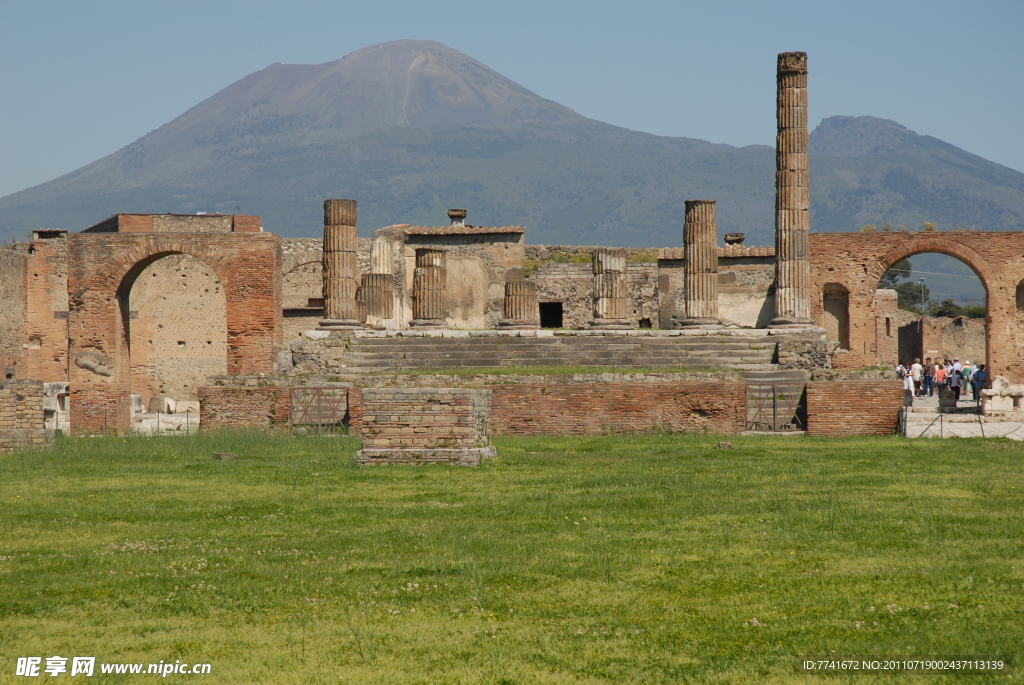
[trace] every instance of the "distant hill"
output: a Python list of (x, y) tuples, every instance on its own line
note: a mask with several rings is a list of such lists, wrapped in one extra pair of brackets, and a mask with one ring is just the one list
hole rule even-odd
[[(405, 40), (373, 46), (324, 65), (274, 65), (243, 78), (133, 144), (60, 178), (0, 199), (0, 238), (10, 239), (44, 226), (78, 231), (116, 212), (240, 212), (261, 215), (266, 229), (285, 236), (317, 236), (322, 229), (321, 204), (326, 197), (357, 198), (361, 235), (392, 223), (445, 223), (447, 207), (467, 207), (471, 224), (528, 226), (528, 242), (654, 246), (680, 244), (684, 199), (716, 198), (720, 232), (745, 231), (751, 244), (772, 244), (774, 150), (768, 146), (736, 147), (694, 139), (656, 136), (599, 123), (531, 92), (467, 56), (435, 42)], [(826, 118), (811, 135), (812, 228), (818, 231), (855, 230), (865, 223), (972, 225), (991, 230), (1024, 230), (1024, 175), (888, 121), (869, 117)]]

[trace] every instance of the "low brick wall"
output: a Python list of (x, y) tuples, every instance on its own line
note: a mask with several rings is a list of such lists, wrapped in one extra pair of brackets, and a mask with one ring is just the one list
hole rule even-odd
[(43, 408), (44, 386), (43, 381), (27, 380), (0, 380), (0, 454), (35, 449), (44, 449), (52, 446), (55, 431), (44, 429), (44, 417)]
[(897, 427), (899, 411), (903, 404), (903, 394), (902, 381), (896, 380), (813, 381), (807, 384), (807, 431), (809, 435), (831, 437), (861, 435), (891, 435)]
[(350, 397), (350, 421), (358, 412), (358, 420), (351, 423), (362, 434), (364, 450), (410, 449), (468, 449), (488, 446), (491, 390), (456, 388), (364, 388)]
[(496, 435), (590, 435), (655, 431), (737, 434), (744, 430), (746, 406), (746, 384), (737, 382), (685, 383), (676, 382), (660, 384), (640, 383), (601, 383), (566, 385), (528, 384), (492, 386), (492, 432)]
[(200, 405), (200, 425), (205, 429), (248, 427), (264, 428), (288, 425), (290, 412), (290, 388), (284, 387), (203, 387), (198, 389)]

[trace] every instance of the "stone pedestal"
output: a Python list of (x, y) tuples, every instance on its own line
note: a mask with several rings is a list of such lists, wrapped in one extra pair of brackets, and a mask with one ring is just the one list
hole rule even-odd
[(422, 464), (443, 463), (476, 467), (481, 459), (495, 455), (495, 450), (490, 444), (490, 430), (491, 390), (456, 388), (364, 388), (360, 390), (363, 418), (361, 431), (363, 444), (355, 459), (361, 464), (382, 463), (403, 463)]
[(533, 281), (517, 280), (505, 282), (504, 303), (504, 317), (499, 322), (499, 328), (539, 329), (539, 309), (536, 294), (536, 285)]
[(775, 316), (769, 327), (802, 328), (813, 326), (810, 307), (809, 202), (807, 109), (807, 55), (803, 51), (778, 54), (777, 77), (776, 263)]
[(593, 294), (594, 318), (589, 324), (590, 328), (615, 330), (632, 329), (633, 327), (629, 319), (628, 298), (628, 285), (625, 270), (625, 250), (621, 248), (599, 248), (594, 251), (593, 256), (594, 290)]
[(416, 250), (412, 297), (413, 318), (410, 325), (414, 328), (447, 328), (447, 307), (445, 294), (446, 282), (446, 258), (443, 250), (425, 248)]
[(718, 317), (718, 263), (717, 230), (714, 200), (693, 200), (685, 202), (684, 243), (684, 317), (677, 320), (676, 325), (682, 328), (720, 328), (721, 323)]
[(356, 300), (357, 278), (356, 200), (334, 199), (324, 201), (323, 276), (323, 291), (325, 318), (318, 326), (323, 330), (352, 330), (362, 327)]

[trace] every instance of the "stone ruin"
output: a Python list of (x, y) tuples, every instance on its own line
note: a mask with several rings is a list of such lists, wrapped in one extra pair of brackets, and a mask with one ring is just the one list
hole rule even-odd
[[(264, 378), (279, 387), (373, 384), (371, 376), (404, 370), (561, 365), (610, 369), (653, 367), (644, 383), (667, 369), (745, 374), (746, 383), (804, 383), (809, 371), (894, 365), (898, 354), (895, 297), (876, 286), (890, 264), (917, 252), (935, 251), (961, 258), (979, 273), (991, 293), (1015, 293), (1015, 299), (990, 301), (986, 356), (991, 372), (1024, 382), (1024, 267), (1014, 255), (1024, 254), (1024, 235), (1016, 233), (810, 234), (807, 146), (807, 54), (781, 53), (777, 63), (776, 245), (747, 247), (742, 233), (727, 233), (719, 246), (714, 200), (686, 201), (680, 246), (653, 249), (527, 245), (523, 226), (472, 226), (466, 209), (449, 209), (447, 226), (396, 225), (377, 229), (370, 238), (358, 238), (356, 200), (326, 199), (322, 239), (283, 239), (265, 231), (256, 216), (118, 214), (79, 233), (48, 229), (34, 232), (32, 240), (0, 251), (0, 361), (7, 379), (38, 379), (61, 387), (46, 396), (39, 424), (83, 434), (104, 431), (189, 429), (203, 395), (212, 396), (212, 383), (247, 386), (231, 379)], [(282, 414), (295, 409), (278, 397)]]

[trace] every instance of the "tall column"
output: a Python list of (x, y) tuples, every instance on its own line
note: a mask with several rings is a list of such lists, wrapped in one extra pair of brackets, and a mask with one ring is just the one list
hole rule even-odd
[(539, 327), (539, 311), (536, 293), (536, 283), (532, 281), (520, 280), (514, 280), (505, 282), (504, 299), (504, 318), (499, 321), (499, 326), (503, 328), (519, 328), (534, 329)]
[(628, 288), (625, 264), (626, 254), (624, 248), (599, 248), (593, 252), (594, 290), (593, 296), (594, 308), (594, 319), (590, 323), (589, 328), (608, 329), (629, 329), (633, 327), (629, 319), (628, 300)]
[(721, 326), (718, 316), (718, 263), (717, 230), (715, 213), (716, 203), (712, 200), (691, 200), (685, 202), (684, 241), (684, 318), (678, 321), (678, 326), (705, 328)]
[(777, 84), (776, 259), (775, 316), (770, 326), (808, 327), (813, 325), (810, 312), (809, 205), (807, 105), (807, 55), (803, 51), (778, 54)]
[(319, 328), (329, 330), (345, 330), (359, 328), (361, 324), (356, 300), (357, 274), (356, 200), (331, 199), (324, 202), (323, 274), (323, 291), (325, 319), (320, 322)]
[(440, 328), (447, 327), (447, 310), (445, 294), (446, 280), (446, 258), (443, 250), (425, 248), (416, 250), (415, 261), (416, 265), (414, 273), (412, 299), (413, 319), (410, 325), (415, 328)]

